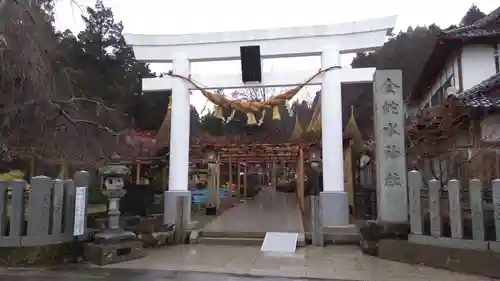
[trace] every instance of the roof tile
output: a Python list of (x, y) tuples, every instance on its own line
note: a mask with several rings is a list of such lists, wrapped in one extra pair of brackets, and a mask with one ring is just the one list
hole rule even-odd
[(487, 79), (461, 94), (457, 96), (466, 106), (475, 107), (496, 107), (500, 108), (500, 96), (494, 89), (500, 88), (500, 72)]
[(500, 34), (500, 7), (489, 14), (485, 16), (471, 25), (465, 26), (450, 30), (445, 32), (445, 37), (466, 37), (487, 36), (496, 35)]

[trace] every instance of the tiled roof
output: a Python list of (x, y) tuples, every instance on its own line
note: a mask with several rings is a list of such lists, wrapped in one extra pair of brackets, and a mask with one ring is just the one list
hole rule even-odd
[(465, 38), (491, 36), (496, 36), (500, 35), (500, 7), (495, 10), (481, 19), (475, 22), (474, 24), (458, 28), (445, 32), (444, 37), (461, 37)]
[(463, 93), (457, 97), (467, 106), (472, 107), (496, 107), (500, 108), (500, 93), (497, 91), (493, 91), (496, 89), (500, 89), (500, 73), (497, 73)]
[(451, 34), (447, 33), (446, 36), (453, 37), (468, 38), (483, 37), (496, 36), (500, 36), (500, 28), (496, 28), (498, 29), (489, 30), (485, 29), (473, 29), (462, 31), (458, 33)]

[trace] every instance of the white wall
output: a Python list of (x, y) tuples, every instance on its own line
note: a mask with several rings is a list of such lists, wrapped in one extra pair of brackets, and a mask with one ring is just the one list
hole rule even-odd
[(493, 46), (489, 45), (474, 45), (465, 47), (462, 54), (463, 89), (464, 91), (469, 89), (488, 78), (496, 73), (495, 64), (494, 54), (494, 50)]
[(451, 86), (458, 88), (459, 83), (458, 66), (458, 55), (452, 55), (448, 60), (445, 68), (441, 71), (433, 85), (425, 94), (426, 98), (422, 103), (422, 107), (425, 107), (427, 105), (432, 106), (432, 100), (431, 102), (432, 97), (440, 87), (442, 87), (451, 77)]
[[(466, 45), (462, 51), (462, 57), (461, 59), (463, 91), (467, 90), (478, 84), (496, 73), (494, 53), (494, 49), (492, 45)], [(421, 104), (421, 108), (428, 106), (433, 106), (432, 98), (436, 94), (437, 90), (445, 84), (448, 79), (453, 76), (451, 85), (458, 89), (460, 84), (459, 82), (458, 63), (459, 65), (458, 55), (453, 55), (448, 61), (445, 68), (441, 72), (433, 85), (425, 94), (426, 97)]]

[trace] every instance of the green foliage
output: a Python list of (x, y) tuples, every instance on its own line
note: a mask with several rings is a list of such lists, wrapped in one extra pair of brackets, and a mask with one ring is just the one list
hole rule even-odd
[(485, 16), (485, 15), (474, 3), (469, 9), (462, 19), (460, 23), (460, 26), (466, 26), (471, 25)]
[[(136, 120), (144, 117), (138, 108), (145, 110), (144, 105), (151, 107), (156, 112), (165, 111), (167, 104), (163, 102), (165, 108), (159, 108), (152, 106), (158, 104), (158, 95), (150, 95), (146, 97), (141, 94), (141, 78), (154, 76), (146, 64), (136, 60), (131, 47), (127, 46), (122, 34), (123, 26), (121, 22), (115, 21), (112, 10), (104, 5), (102, 0), (98, 0), (93, 8), (87, 8), (87, 16), (81, 16), (87, 27), (75, 37), (69, 30), (61, 34), (61, 44), (67, 46), (67, 51), (71, 53), (71, 65), (82, 74), (79, 87), (89, 95), (100, 98), (110, 104), (123, 107), (125, 112)], [(138, 123), (145, 123), (142, 119)], [(165, 102), (168, 96), (164, 97)], [(146, 108), (146, 112), (151, 113)]]

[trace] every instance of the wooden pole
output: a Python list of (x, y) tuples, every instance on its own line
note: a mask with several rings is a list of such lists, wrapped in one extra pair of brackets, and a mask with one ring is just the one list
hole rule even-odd
[(63, 180), (67, 179), (68, 169), (67, 163), (65, 161), (61, 161), (60, 163), (59, 172), (58, 178), (62, 180)]
[(162, 183), (163, 191), (166, 191), (167, 189), (167, 182), (168, 184), (167, 177), (167, 166), (165, 165), (162, 169)]
[(140, 183), (141, 175), (140, 177), (141, 169), (141, 164), (137, 163), (139, 164), (136, 164), (136, 185), (140, 184)]
[[(30, 169), (29, 173), (30, 177), (31, 178), (35, 176), (36, 176), (35, 160), (35, 156), (31, 156), (30, 159)], [(31, 183), (31, 180), (30, 181)]]
[(219, 208), (220, 204), (220, 154), (217, 154), (216, 172), (216, 183), (215, 181), (216, 187), (216, 191), (217, 195), (216, 200), (216, 207)]
[(271, 165), (270, 163), (272, 162), (268, 161), (270, 162), (266, 162), (266, 177), (265, 182), (267, 187), (271, 186)]
[(238, 161), (237, 166), (237, 191), (238, 197), (241, 197), (241, 165)]
[[(299, 176), (300, 166), (300, 153), (299, 151), (299, 156), (296, 162), (295, 171), (295, 172), (296, 192), (298, 204), (301, 205), (300, 198), (300, 191), (301, 189)], [(303, 210), (302, 206), (301, 209), (302, 210)]]
[(247, 196), (247, 183), (248, 185), (247, 178), (247, 165), (245, 165), (244, 168), (244, 197), (246, 200)]
[(231, 157), (229, 157), (228, 162), (229, 168), (228, 166), (229, 172), (228, 170), (229, 175), (227, 176), (229, 176), (228, 181), (228, 186), (229, 190), (232, 190), (233, 176), (232, 165), (232, 161)]
[(298, 199), (302, 213), (304, 210), (304, 190), (304, 161), (304, 155), (302, 147), (299, 151), (299, 155), (297, 171), (297, 185)]
[(276, 189), (276, 161), (274, 160), (272, 161), (271, 170), (271, 180), (272, 188), (275, 189)]
[(261, 165), (259, 168), (259, 185), (262, 186), (264, 185), (264, 175), (263, 171), (265, 171), (262, 167)]

